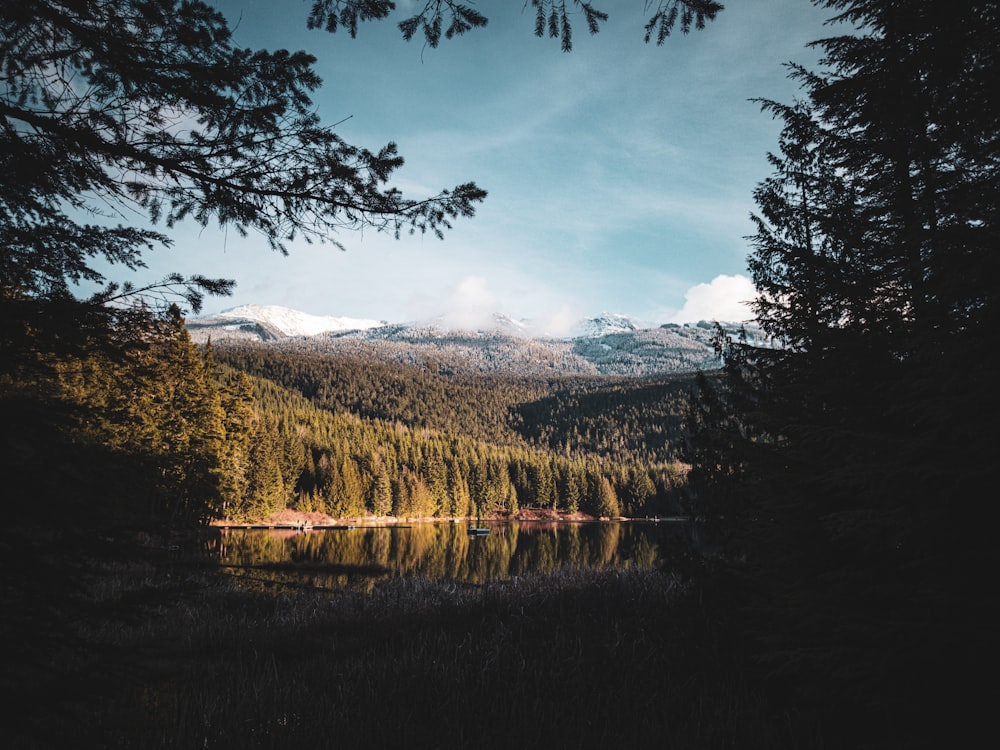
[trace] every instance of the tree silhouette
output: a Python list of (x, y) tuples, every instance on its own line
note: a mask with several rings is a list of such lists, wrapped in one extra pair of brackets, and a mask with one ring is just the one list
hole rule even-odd
[[(488, 18), (476, 8), (449, 0), (427, 0), (419, 12), (398, 22), (403, 38), (410, 42), (420, 31), (426, 44), (434, 49), (443, 38), (448, 39), (488, 25)], [(534, 34), (538, 37), (548, 37), (559, 40), (564, 52), (572, 51), (573, 14), (582, 14), (590, 34), (597, 34), (610, 15), (584, 0), (531, 0)], [(645, 39), (647, 43), (655, 39), (657, 45), (662, 45), (680, 21), (682, 33), (688, 33), (692, 28), (701, 29), (724, 8), (713, 0), (659, 0), (655, 4), (647, 1), (646, 10), (652, 12), (645, 26)], [(353, 37), (357, 37), (359, 22), (385, 19), (397, 8), (393, 0), (314, 0), (308, 19), (308, 28), (320, 28), (333, 33), (342, 28)]]
[[(952, 745), (974, 698), (966, 691), (943, 692), (941, 686), (975, 685), (974, 665), (958, 653), (912, 668), (922, 643), (962, 639), (970, 655), (985, 645), (985, 635), (965, 627), (983, 617), (978, 593), (988, 591), (996, 552), (989, 534), (992, 506), (975, 487), (989, 487), (992, 444), (982, 433), (998, 416), (996, 360), (984, 356), (983, 344), (998, 322), (997, 258), (1000, 101), (987, 83), (998, 77), (998, 4), (976, 1), (958, 3), (827, 0), (854, 32), (819, 41), (825, 70), (790, 69), (805, 95), (793, 105), (762, 102), (783, 124), (773, 175), (759, 185), (750, 268), (760, 294), (755, 305), (761, 327), (783, 345), (770, 350), (719, 337), (726, 360), (724, 377), (714, 386), (708, 379), (690, 421), (696, 429), (693, 479), (753, 565), (759, 586), (780, 587), (782, 603), (772, 605), (769, 637), (789, 650), (765, 655), (775, 669), (822, 681), (835, 658), (842, 678), (825, 683), (824, 701), (857, 708), (853, 728), (875, 717), (908, 729), (893, 743), (929, 742), (930, 728)], [(879, 703), (869, 695), (851, 695), (851, 685), (866, 684), (877, 672), (891, 675), (896, 698)], [(926, 710), (931, 705), (949, 724), (939, 726)]]
[[(0, 168), (4, 174), (0, 195), (0, 227), (6, 248), (0, 263), (0, 299), (67, 299), (72, 282), (104, 280), (92, 263), (96, 257), (132, 270), (143, 265), (142, 255), (169, 240), (159, 231), (109, 223), (139, 211), (169, 227), (185, 219), (261, 232), (278, 251), (296, 237), (337, 243), (336, 231), (373, 227), (380, 230), (443, 233), (457, 216), (471, 216), (486, 193), (471, 182), (421, 198), (406, 197), (390, 183), (403, 161), (392, 142), (374, 150), (348, 144), (313, 112), (310, 95), (320, 84), (310, 54), (258, 51), (235, 47), (223, 15), (198, 0), (83, 0), (76, 2), (31, 1), (4, 4), (0, 10), (0, 117)], [(197, 309), (198, 292), (225, 293), (226, 283), (200, 278), (171, 277), (189, 292), (188, 301)], [(110, 286), (101, 302), (123, 290)]]
[(772, 493), (775, 481), (796, 487), (813, 518), (831, 513), (894, 514), (902, 506), (942, 521), (955, 513), (948, 503), (968, 499), (989, 462), (975, 425), (996, 409), (995, 368), (981, 357), (982, 335), (997, 321), (996, 271), (998, 147), (996, 132), (1000, 102), (984, 91), (997, 71), (996, 3), (970, 2), (948, 9), (931, 2), (900, 8), (892, 2), (827, 2), (860, 31), (820, 41), (829, 69), (817, 74), (793, 65), (792, 76), (802, 82), (807, 98), (791, 106), (769, 101), (761, 104), (784, 123), (778, 153), (770, 155), (775, 174), (760, 184), (754, 196), (760, 208), (749, 266), (760, 295), (755, 304), (761, 326), (784, 346), (771, 350), (736, 341), (720, 341), (727, 354), (728, 396), (721, 412), (710, 418), (711, 400), (703, 401), (703, 418), (728, 434), (730, 466), (743, 482), (760, 480), (763, 496)]

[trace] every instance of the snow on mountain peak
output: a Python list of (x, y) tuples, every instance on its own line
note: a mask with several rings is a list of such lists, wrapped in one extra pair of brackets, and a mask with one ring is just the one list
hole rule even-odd
[(188, 319), (187, 326), (192, 340), (277, 342), (282, 346), (302, 346), (312, 351), (360, 352), (404, 363), (422, 363), (456, 372), (512, 372), (524, 375), (553, 374), (642, 376), (674, 372), (689, 372), (719, 367), (719, 360), (712, 343), (713, 327), (709, 324), (648, 326), (625, 314), (607, 313), (580, 321), (572, 332), (561, 331), (559, 335), (546, 334), (541, 324), (500, 314), (472, 321), (453, 321), (447, 316), (396, 324), (363, 319), (313, 315), (278, 306), (244, 305), (213, 315)]
[[(324, 334), (339, 337), (401, 341), (438, 340), (467, 337), (489, 339), (497, 338), (555, 342), (572, 342), (588, 351), (595, 345), (603, 345), (609, 350), (626, 345), (628, 340), (676, 334), (689, 341), (698, 341), (702, 346), (710, 347), (714, 326), (703, 321), (693, 326), (672, 324), (661, 326), (647, 325), (625, 314), (605, 312), (598, 316), (581, 320), (569, 330), (547, 331), (545, 322), (520, 319), (498, 313), (476, 321), (455, 321), (444, 315), (420, 321), (393, 324), (369, 319), (313, 315), (281, 306), (249, 304), (226, 310), (217, 314), (188, 319), (187, 326), (193, 341), (200, 343), (208, 340), (237, 339), (264, 341), (316, 337)], [(756, 343), (766, 338), (753, 326), (749, 326), (750, 338)]]
[(628, 315), (617, 313), (609, 313), (605, 312), (599, 316), (582, 321), (575, 336), (591, 338), (620, 333), (629, 333), (637, 331), (644, 327)]
[(311, 336), (327, 332), (338, 332), (354, 330), (366, 330), (384, 325), (382, 321), (344, 317), (318, 316), (279, 306), (249, 304), (225, 310), (212, 317), (232, 321), (251, 321), (271, 326), (286, 336)]
[(498, 313), (493, 313), (493, 323), (495, 330), (516, 335), (528, 335), (531, 331), (531, 325), (529, 321), (515, 319), (506, 314)]

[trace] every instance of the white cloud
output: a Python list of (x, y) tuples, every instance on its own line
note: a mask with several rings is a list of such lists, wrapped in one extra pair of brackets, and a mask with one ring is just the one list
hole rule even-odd
[(730, 322), (739, 322), (753, 319), (753, 313), (748, 304), (758, 295), (750, 279), (741, 275), (718, 275), (709, 283), (701, 283), (690, 288), (685, 294), (685, 302), (681, 310), (673, 316), (672, 323), (688, 323), (703, 320), (714, 320)]
[(497, 297), (488, 286), (486, 279), (481, 276), (470, 275), (462, 279), (452, 291), (450, 302), (445, 318), (446, 323), (458, 329), (474, 329), (486, 326), (491, 322), (497, 301)]
[(561, 336), (570, 334), (578, 325), (582, 315), (575, 306), (566, 303), (553, 310), (543, 314), (537, 319), (532, 322), (532, 333), (549, 336)]

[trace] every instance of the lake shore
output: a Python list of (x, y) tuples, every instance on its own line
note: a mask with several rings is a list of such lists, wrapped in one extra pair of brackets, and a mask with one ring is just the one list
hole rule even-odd
[(366, 516), (346, 518), (337, 518), (321, 512), (304, 512), (291, 509), (285, 509), (271, 514), (263, 518), (246, 521), (223, 519), (212, 521), (210, 526), (222, 528), (247, 526), (247, 524), (285, 526), (379, 525), (391, 525), (401, 523), (426, 522), (475, 521), (503, 521), (582, 522), (602, 520), (594, 516), (582, 513), (571, 513), (545, 508), (525, 508), (513, 513), (494, 513), (477, 518), (473, 517), (422, 517)]

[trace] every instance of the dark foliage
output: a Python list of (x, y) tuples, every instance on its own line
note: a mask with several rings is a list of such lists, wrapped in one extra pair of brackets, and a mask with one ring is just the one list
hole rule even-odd
[[(420, 31), (426, 44), (435, 49), (443, 38), (448, 39), (488, 25), (488, 18), (475, 7), (450, 0), (427, 0), (417, 14), (399, 21), (398, 26), (405, 40), (411, 41)], [(531, 0), (535, 36), (558, 39), (564, 53), (572, 50), (573, 15), (582, 14), (589, 34), (597, 34), (609, 17), (608, 13), (583, 0)], [(689, 33), (692, 28), (703, 29), (724, 7), (713, 0), (659, 0), (646, 3), (646, 11), (654, 11), (645, 25), (645, 42), (654, 40), (661, 46), (680, 21), (682, 33)], [(359, 22), (384, 19), (396, 8), (396, 3), (389, 0), (314, 0), (308, 19), (308, 27), (334, 32), (342, 27), (353, 37), (357, 36)]]
[[(580, 575), (571, 571), (471, 587), (412, 578), (387, 581), (368, 593), (287, 589), (280, 595), (255, 593), (193, 564), (187, 556), (168, 561), (147, 548), (126, 569), (102, 554), (92, 562), (85, 591), (90, 603), (88, 638), (99, 634), (102, 647), (59, 660), (27, 682), (11, 705), (21, 709), (7, 736), (19, 747), (59, 747), (69, 732), (82, 745), (115, 747), (208, 746), (280, 747), (302, 744), (318, 747), (536, 747), (543, 744), (589, 748), (624, 742), (636, 748), (795, 747), (792, 731), (813, 729), (800, 717), (781, 717), (780, 706), (758, 691), (761, 676), (737, 646), (741, 638), (729, 622), (718, 620), (669, 573), (650, 571)], [(53, 657), (72, 654), (70, 644), (57, 644)]]
[[(826, 55), (820, 73), (791, 66), (806, 95), (794, 105), (762, 102), (784, 124), (772, 175), (754, 195), (760, 208), (749, 266), (760, 294), (755, 306), (761, 326), (785, 346), (770, 351), (719, 337), (727, 362), (722, 380), (707, 388), (690, 421), (697, 428), (692, 479), (701, 484), (706, 508), (722, 515), (729, 542), (745, 554), (761, 597), (754, 607), (762, 657), (785, 679), (801, 687), (805, 706), (823, 719), (825, 731), (841, 745), (905, 746), (948, 741), (950, 733), (967, 733), (981, 704), (971, 688), (989, 650), (986, 631), (972, 624), (996, 617), (986, 572), (996, 566), (989, 532), (996, 514), (986, 496), (994, 443), (982, 430), (998, 418), (996, 362), (983, 349), (999, 320), (996, 288), (1000, 101), (986, 83), (998, 77), (998, 5), (994, 2), (840, 2), (824, 3), (855, 29), (817, 43)], [(936, 644), (962, 641), (962, 648), (931, 657)], [(850, 722), (826, 704), (850, 700)]]
[(518, 431), (534, 442), (556, 450), (586, 451), (619, 459), (635, 458), (652, 463), (676, 461), (683, 439), (682, 421), (694, 384), (693, 376), (684, 375), (661, 378), (637, 378), (568, 379), (550, 384), (550, 395), (519, 404), (516, 408)]
[[(66, 306), (75, 299), (73, 284), (106, 282), (95, 260), (132, 271), (144, 265), (143, 255), (170, 242), (165, 234), (143, 227), (112, 225), (113, 218), (137, 211), (169, 228), (183, 220), (232, 226), (241, 234), (256, 229), (280, 252), (295, 237), (334, 242), (337, 230), (370, 227), (393, 232), (430, 232), (440, 237), (455, 218), (470, 216), (486, 193), (470, 182), (429, 197), (407, 198), (387, 183), (403, 162), (392, 142), (374, 151), (346, 143), (316, 116), (309, 96), (320, 84), (310, 54), (258, 51), (235, 47), (223, 15), (202, 2), (171, 0), (91, 0), (69, 3), (30, 0), (0, 5), (0, 173), (0, 236), (0, 301), (36, 300)], [(175, 274), (146, 289), (113, 282), (74, 313), (90, 319), (108, 305), (137, 300), (149, 305), (180, 297), (197, 311), (203, 294), (228, 294), (232, 282)], [(38, 307), (13, 306), (5, 309), (5, 339), (11, 342), (32, 326)], [(63, 313), (58, 306), (42, 314), (52, 319)], [(40, 349), (53, 341), (37, 340)]]

